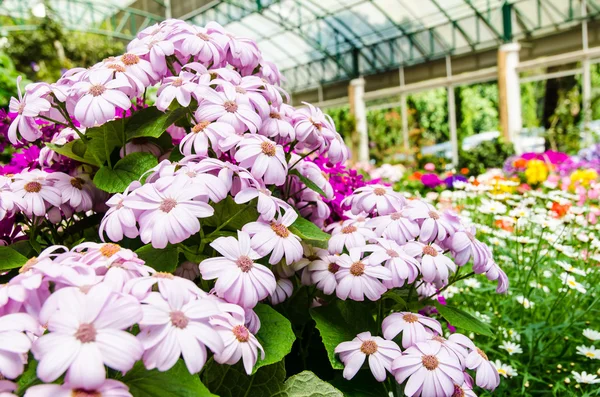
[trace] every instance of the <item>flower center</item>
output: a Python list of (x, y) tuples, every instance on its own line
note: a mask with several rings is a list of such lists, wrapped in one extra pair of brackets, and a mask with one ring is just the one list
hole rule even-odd
[(276, 119), (280, 120), (281, 119), (281, 115), (279, 113), (275, 112), (271, 112), (270, 114), (270, 118)]
[(238, 110), (238, 106), (235, 102), (231, 101), (225, 101), (223, 105), (226, 111), (230, 113), (233, 113), (237, 111)]
[(42, 185), (38, 182), (32, 181), (34, 182), (29, 182), (25, 184), (24, 188), (26, 192), (31, 193), (37, 193), (41, 191), (42, 187)]
[(487, 361), (489, 361), (488, 356), (483, 351), (478, 348), (476, 348), (477, 353)]
[(315, 128), (316, 128), (320, 131), (322, 128), (322, 123), (314, 121), (315, 120), (310, 119), (310, 121)]
[(82, 179), (77, 177), (70, 179), (70, 184), (75, 188), (79, 190), (82, 190), (85, 183), (86, 182)]
[(248, 341), (250, 337), (250, 334), (248, 330), (245, 326), (241, 325), (237, 325), (231, 330), (238, 341), (243, 343)]
[(473, 242), (475, 241), (475, 238), (473, 234), (469, 232), (466, 232), (466, 234), (470, 241)]
[(19, 273), (25, 273), (38, 263), (38, 261), (37, 257), (32, 257), (19, 269)]
[(424, 355), (422, 358), (422, 363), (425, 368), (431, 371), (435, 370), (438, 367), (439, 363), (438, 359), (435, 356), (431, 355)]
[(26, 105), (24, 102), (21, 102), (18, 107), (17, 113), (20, 115), (22, 114), (25, 109)]
[(364, 354), (369, 355), (373, 354), (377, 352), (378, 346), (375, 341), (371, 340), (368, 340), (363, 342), (360, 349)]
[(439, 254), (438, 253), (436, 249), (431, 246), (424, 246), (422, 252), (423, 250), (423, 254), (428, 255), (435, 257)]
[(236, 86), (235, 89), (236, 92), (242, 94), (246, 94), (247, 92), (245, 88), (244, 90), (244, 88), (240, 86)]
[(409, 313), (403, 315), (403, 320), (408, 323), (415, 323), (418, 321), (418, 317), (415, 314)]
[(172, 279), (174, 278), (173, 274), (166, 272), (156, 272), (153, 276), (153, 277), (161, 279)]
[(245, 273), (249, 271), (253, 268), (253, 260), (247, 256), (241, 256), (237, 259), (236, 264), (241, 270), (241, 271)]
[(357, 231), (357, 228), (355, 226), (349, 225), (351, 226), (346, 226), (341, 229), (341, 232), (344, 234), (348, 234), (353, 233)]
[(197, 33), (196, 36), (205, 41), (209, 41), (210, 37), (210, 36), (206, 35), (208, 34), (202, 33)]
[(328, 271), (333, 274), (337, 273), (337, 272), (339, 269), (339, 265), (338, 265), (335, 263), (330, 263), (328, 266)]
[(397, 212), (390, 214), (390, 218), (395, 221), (401, 219), (402, 217), (401, 213)]
[(276, 233), (279, 237), (286, 238), (288, 237), (290, 233), (288, 229), (285, 225), (278, 223), (273, 222), (271, 225), (272, 230)]
[(119, 252), (121, 248), (118, 244), (108, 243), (102, 246), (99, 251), (105, 257), (110, 257)]
[(350, 268), (350, 273), (354, 276), (362, 276), (364, 273), (365, 265), (361, 262), (360, 261), (352, 264)]
[(389, 248), (386, 252), (388, 256), (392, 257), (390, 258), (395, 258), (399, 257), (399, 254), (395, 251), (390, 249)]
[(88, 93), (95, 97), (102, 95), (106, 90), (105, 86), (104, 86), (100, 84), (95, 84), (90, 87)]
[(452, 396), (450, 397), (464, 397), (465, 395), (464, 390), (458, 385), (454, 385), (454, 392)]
[(386, 189), (382, 188), (375, 188), (373, 192), (374, 192), (374, 194), (378, 196), (382, 196), (386, 194), (387, 193)]
[(164, 211), (162, 212), (168, 213), (175, 208), (177, 204), (176, 200), (171, 198), (167, 198), (162, 201), (159, 207), (159, 210)]
[(125, 65), (130, 66), (139, 63), (140, 58), (136, 55), (131, 53), (125, 53), (121, 58), (122, 61)]
[(198, 133), (204, 130), (211, 122), (209, 121), (202, 121), (192, 127), (192, 132), (194, 133)]
[(87, 343), (94, 342), (96, 339), (96, 333), (97, 335), (95, 328), (93, 324), (81, 324), (75, 334), (75, 338), (79, 340), (79, 341), (83, 343)]
[(435, 336), (431, 339), (434, 340), (438, 342), (443, 343), (445, 342), (445, 339), (442, 337), (438, 335)]
[(267, 156), (271, 157), (275, 156), (276, 152), (276, 148), (275, 147), (272, 143), (268, 142), (262, 142), (261, 145), (262, 153), (266, 155)]
[(441, 219), (440, 218), (440, 216), (438, 212), (434, 211), (429, 211), (428, 213), (429, 217), (435, 220)]
[(182, 311), (174, 311), (170, 313), (170, 318), (172, 325), (178, 328), (182, 329), (186, 328), (189, 322), (189, 320)]
[(183, 85), (183, 79), (179, 77), (175, 79), (174, 79), (172, 83), (172, 86), (179, 87)]
[(102, 393), (98, 391), (92, 391), (81, 389), (76, 389), (72, 391), (71, 396), (72, 397), (102, 397)]
[(113, 64), (106, 65), (107, 68), (115, 70), (116, 72), (120, 72), (123, 73), (126, 71), (125, 67), (119, 64), (111, 63)]

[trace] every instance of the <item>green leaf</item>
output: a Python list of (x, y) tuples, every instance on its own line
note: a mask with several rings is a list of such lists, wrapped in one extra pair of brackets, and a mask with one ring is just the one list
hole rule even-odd
[[(335, 387), (341, 391), (345, 397), (374, 397), (389, 396), (383, 384), (375, 380), (370, 371), (366, 370), (360, 370), (351, 380), (347, 380), (340, 376), (337, 377), (330, 383)], [(397, 395), (404, 395), (400, 391)], [(394, 384), (398, 384), (395, 381)]]
[(215, 211), (213, 216), (201, 220), (201, 224), (204, 226), (217, 227), (222, 227), (226, 230), (236, 231), (241, 229), (247, 223), (256, 221), (259, 216), (255, 205), (241, 204), (236, 204), (232, 196), (227, 196), (226, 198), (213, 206)]
[(10, 249), (11, 248), (18, 252), (25, 257), (28, 258), (35, 256), (35, 252), (29, 241), (30, 240), (22, 240), (14, 243), (10, 245)]
[(9, 246), (0, 246), (0, 270), (11, 270), (9, 269), (19, 268), (27, 262), (28, 258)]
[(283, 390), (272, 397), (344, 397), (344, 394), (330, 384), (322, 380), (310, 371), (304, 371), (289, 378), (285, 381)]
[(289, 353), (296, 338), (288, 319), (268, 305), (260, 304), (253, 309), (260, 319), (261, 326), (259, 331), (256, 336), (265, 351), (265, 358), (262, 360), (258, 360), (254, 368), (253, 374), (260, 368), (281, 361)]
[(324, 191), (312, 181), (303, 175), (296, 169), (292, 169), (292, 170), (288, 172), (288, 174), (297, 176), (301, 181), (303, 183), (310, 189), (316, 192), (322, 196), (325, 197), (326, 195)]
[(148, 244), (135, 251), (138, 256), (145, 261), (147, 265), (153, 268), (157, 271), (164, 272), (173, 273), (178, 265), (178, 246), (170, 245), (163, 249), (159, 249), (153, 248), (151, 244)]
[(126, 143), (123, 141), (124, 135), (124, 128), (126, 119), (118, 119), (116, 120), (110, 121), (100, 126), (88, 129), (86, 132), (87, 142), (87, 149), (89, 153), (99, 160), (100, 164), (105, 164), (107, 160), (111, 157), (112, 152), (117, 148), (121, 148)]
[(222, 397), (236, 397), (240, 396), (255, 397), (270, 397), (280, 392), (284, 388), (283, 383), (286, 375), (283, 361), (267, 366), (260, 368), (254, 375), (250, 376), (246, 374), (241, 363), (232, 366), (218, 364), (213, 361), (205, 367), (202, 373), (202, 381), (212, 392)]
[(167, 128), (185, 116), (187, 112), (187, 108), (178, 108), (171, 111), (163, 112), (152, 106), (135, 113), (128, 121), (125, 127), (126, 135), (128, 141), (134, 138), (143, 137), (148, 137), (159, 138)]
[(173, 397), (215, 397), (200, 380), (199, 376), (190, 374), (184, 362), (180, 359), (173, 368), (167, 371), (163, 372), (156, 370), (147, 370), (141, 362), (137, 362), (135, 366), (120, 380), (128, 386), (131, 394), (135, 397), (162, 397), (166, 396)]
[(373, 316), (374, 309), (373, 305), (366, 302), (342, 301), (335, 301), (329, 305), (311, 309), (310, 312), (311, 316), (315, 321), (328, 355), (331, 364), (334, 369), (341, 369), (345, 368), (335, 355), (334, 350), (340, 343), (354, 339), (358, 333), (368, 331), (375, 333), (376, 326)]
[(30, 353), (28, 363), (25, 370), (22, 375), (18, 378), (17, 385), (17, 394), (22, 396), (29, 387), (43, 383), (37, 376), (37, 368), (38, 362), (34, 360)]
[(328, 241), (331, 235), (321, 230), (320, 228), (310, 221), (300, 216), (299, 216), (294, 223), (290, 226), (289, 230), (296, 235), (306, 242), (316, 246), (322, 247), (322, 248), (326, 247)]
[(69, 158), (73, 159), (82, 163), (88, 164), (99, 167), (102, 165), (92, 154), (90, 150), (89, 152), (85, 143), (79, 139), (76, 139), (66, 144), (61, 146), (55, 144), (49, 143), (45, 145), (57, 153)]
[(129, 185), (132, 182), (139, 179), (144, 172), (159, 164), (155, 156), (149, 153), (136, 152), (128, 155), (117, 162), (112, 169), (106, 166), (101, 167), (96, 174), (93, 180), (94, 184), (100, 189), (110, 193), (119, 193), (124, 191)]
[(492, 337), (494, 335), (490, 327), (470, 314), (458, 308), (442, 305), (438, 302), (434, 302), (434, 304), (441, 316), (445, 319), (452, 325), (458, 328), (462, 328), (463, 330), (475, 332), (479, 334)]

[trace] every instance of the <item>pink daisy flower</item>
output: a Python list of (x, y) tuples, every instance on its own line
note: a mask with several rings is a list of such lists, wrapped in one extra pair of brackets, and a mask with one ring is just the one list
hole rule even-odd
[(298, 216), (296, 212), (291, 210), (286, 212), (280, 219), (274, 220), (269, 223), (260, 220), (256, 222), (252, 222), (244, 225), (243, 230), (252, 237), (251, 242), (252, 248), (258, 252), (262, 257), (267, 256), (270, 252), (269, 264), (277, 264), (285, 255), (286, 265), (291, 265), (292, 263), (301, 259), (303, 254), (303, 249), (299, 237), (289, 231), (289, 227), (294, 223)]
[(457, 232), (451, 237), (450, 244), (455, 262), (459, 266), (466, 264), (470, 258), (473, 258), (473, 268), (480, 268), (485, 266), (492, 257), (490, 252), (486, 249), (486, 245), (475, 238), (475, 228), (473, 227), (467, 230), (462, 230)]
[(423, 279), (427, 282), (434, 282), (437, 284), (447, 284), (449, 275), (449, 272), (456, 272), (456, 265), (450, 258), (445, 255), (443, 250), (437, 244), (425, 245), (419, 242), (409, 242), (404, 247), (405, 252), (409, 255), (415, 257), (420, 255), (421, 269)]
[(107, 69), (91, 71), (88, 75), (89, 81), (81, 81), (75, 84), (72, 88), (82, 95), (77, 102), (74, 109), (74, 115), (79, 122), (85, 127), (91, 127), (102, 124), (115, 118), (115, 112), (117, 108), (127, 110), (131, 107), (131, 100), (123, 91), (124, 88), (131, 88), (131, 86), (125, 77), (118, 75), (113, 80), (113, 70)]
[(383, 334), (385, 339), (392, 340), (402, 331), (402, 346), (406, 348), (413, 346), (417, 343), (425, 341), (431, 338), (434, 331), (439, 335), (443, 334), (439, 322), (434, 319), (416, 313), (404, 312), (392, 313), (383, 320), (382, 325)]
[(159, 74), (164, 75), (168, 70), (166, 59), (167, 56), (174, 54), (175, 48), (171, 39), (155, 25), (145, 29), (151, 34), (147, 36), (142, 36), (138, 33), (138, 38), (133, 39), (129, 44), (127, 48), (128, 51), (137, 55), (142, 56), (149, 54), (149, 60), (155, 71), (159, 72)]
[(271, 107), (268, 116), (263, 119), (263, 122), (259, 133), (273, 139), (278, 142), (292, 142), (295, 138), (295, 131), (291, 123), (291, 120), (283, 114), (275, 107)]
[(230, 303), (234, 303), (246, 308), (251, 308), (274, 292), (276, 288), (276, 281), (272, 272), (266, 267), (253, 261), (263, 257), (252, 249), (249, 235), (244, 231), (238, 231), (238, 239), (231, 237), (221, 237), (209, 244), (224, 257), (208, 258), (201, 262), (199, 266), (203, 278), (208, 280), (217, 279), (214, 287), (217, 295)]
[(410, 219), (405, 214), (406, 211), (401, 211), (382, 216), (375, 217), (368, 220), (365, 226), (373, 229), (378, 236), (387, 238), (393, 240), (399, 244), (405, 244), (406, 242), (414, 240), (419, 234), (420, 229), (418, 224)]
[(336, 294), (339, 299), (345, 300), (349, 298), (356, 301), (363, 301), (365, 296), (372, 301), (378, 300), (387, 290), (380, 280), (391, 280), (391, 271), (382, 266), (369, 257), (361, 258), (363, 253), (359, 248), (350, 250), (350, 254), (344, 254), (339, 257), (336, 262), (339, 268), (335, 275), (338, 284), (336, 288)]
[(17, 386), (18, 385), (13, 382), (6, 380), (0, 380), (0, 397), (17, 397), (17, 395), (12, 393), (13, 392), (17, 390)]
[(133, 297), (115, 294), (105, 286), (100, 285), (91, 288), (87, 294), (76, 288), (63, 289), (63, 293), (48, 321), (48, 332), (33, 343), (32, 352), (38, 361), (37, 374), (43, 382), (53, 382), (66, 371), (65, 381), (76, 387), (83, 387), (91, 389), (101, 386), (105, 380), (105, 364), (116, 370), (127, 372), (142, 355), (144, 349), (133, 335), (122, 330), (130, 327), (141, 319), (142, 313), (140, 305)]
[(330, 255), (326, 253), (323, 255), (319, 255), (318, 259), (314, 260), (308, 265), (307, 270), (310, 275), (310, 278), (313, 284), (316, 284), (316, 287), (327, 295), (332, 294), (337, 286), (336, 274), (341, 267), (336, 263), (339, 258), (339, 255)]
[(419, 200), (411, 200), (408, 204), (404, 212), (411, 220), (420, 221), (420, 227), (419, 240), (426, 243), (436, 240), (443, 241), (449, 236), (453, 234), (456, 230), (455, 226), (445, 217), (432, 206), (429, 204)]
[(383, 283), (387, 288), (401, 287), (406, 283), (411, 284), (415, 281), (419, 274), (419, 262), (413, 257), (405, 253), (402, 247), (392, 240), (378, 239), (378, 244), (369, 246), (364, 248), (373, 251), (370, 257), (375, 263), (384, 263), (384, 267), (390, 270), (392, 276), (391, 280), (384, 280)]
[(393, 360), (402, 354), (400, 349), (394, 341), (389, 341), (377, 336), (371, 336), (371, 332), (364, 332), (359, 334), (352, 341), (340, 343), (335, 349), (335, 353), (339, 354), (340, 359), (344, 364), (343, 377), (348, 380), (352, 379), (360, 369), (367, 357), (370, 370), (377, 381), (384, 382), (387, 376), (386, 371), (391, 372), (391, 368)]
[(58, 189), (61, 193), (62, 199), (62, 203), (70, 205), (76, 212), (84, 212), (92, 209), (94, 202), (93, 198), (94, 192), (94, 186), (88, 174), (80, 174), (76, 176), (71, 176), (60, 172), (56, 172), (49, 175), (47, 180), (52, 181), (54, 187)]
[(498, 281), (498, 285), (496, 291), (498, 293), (506, 293), (509, 287), (509, 280), (506, 274), (499, 266), (495, 261), (491, 260), (489, 262), (489, 267), (485, 274), (489, 281)]
[(241, 358), (246, 372), (249, 376), (258, 358), (259, 349), (261, 353), (261, 359), (264, 359), (264, 350), (254, 335), (248, 329), (244, 324), (244, 320), (231, 316), (218, 316), (211, 319), (210, 323), (221, 337), (224, 344), (224, 349), (220, 352), (215, 352), (214, 358), (217, 363), (224, 364), (236, 364)]
[(304, 103), (308, 107), (299, 109), (293, 114), (294, 127), (295, 131), (296, 139), (300, 142), (304, 143), (309, 146), (313, 146), (323, 140), (323, 136), (333, 136), (336, 134), (335, 130), (334, 123), (330, 116), (325, 114), (319, 109), (308, 103)]
[(287, 173), (287, 164), (284, 151), (282, 146), (275, 143), (262, 135), (245, 135), (238, 145), (238, 149), (235, 154), (235, 158), (240, 164), (240, 166), (249, 169), (254, 177), (263, 180), (264, 184), (274, 184), (278, 186), (283, 185), (286, 179)]
[(203, 296), (207, 294), (190, 280), (165, 272), (156, 272), (149, 276), (141, 277), (130, 280), (124, 287), (123, 291), (132, 295), (140, 300), (145, 299), (151, 291), (156, 284), (159, 292), (167, 301), (174, 305), (180, 305), (199, 296)]
[(223, 92), (218, 92), (210, 88), (203, 90), (202, 95), (203, 100), (200, 103), (195, 115), (198, 120), (218, 121), (230, 124), (238, 133), (242, 133), (248, 130), (252, 133), (256, 133), (262, 124), (262, 119), (254, 110), (247, 99), (238, 97), (233, 85), (227, 85), (223, 87)]
[(134, 182), (127, 188), (123, 194), (119, 193), (113, 195), (106, 203), (109, 208), (102, 220), (99, 227), (99, 234), (103, 242), (105, 233), (111, 241), (121, 241), (123, 237), (134, 238), (138, 236), (139, 232), (137, 226), (136, 216), (134, 210), (124, 205), (126, 198), (131, 195), (130, 191), (138, 187), (140, 182)]
[(376, 239), (377, 237), (373, 230), (358, 223), (354, 219), (349, 219), (337, 224), (333, 224), (327, 227), (326, 231), (331, 231), (332, 235), (328, 242), (328, 248), (330, 252), (340, 254), (346, 248), (348, 251), (354, 248), (364, 247), (369, 242)]
[(160, 371), (165, 371), (173, 367), (182, 354), (188, 370), (192, 374), (198, 373), (206, 363), (207, 357), (206, 346), (214, 352), (221, 352), (223, 348), (223, 343), (220, 337), (209, 324), (209, 318), (222, 313), (215, 303), (205, 299), (193, 299), (187, 302), (178, 301), (176, 305), (167, 301), (158, 293), (152, 292), (143, 302), (142, 308), (143, 316), (139, 323), (141, 332), (136, 336), (144, 347), (143, 361), (146, 368), (151, 369), (156, 368)]
[(111, 379), (105, 379), (103, 383), (100, 386), (93, 388), (84, 387), (86, 388), (77, 387), (67, 384), (60, 385), (54, 384), (48, 384), (31, 386), (26, 390), (25, 397), (132, 397), (128, 387), (124, 384), (118, 381)]
[(165, 77), (157, 93), (156, 106), (159, 110), (164, 111), (169, 107), (174, 99), (183, 107), (189, 106), (192, 98), (192, 93), (197, 89), (198, 84), (192, 80), (197, 76), (189, 72), (182, 71), (178, 76)]
[(272, 195), (270, 190), (263, 186), (257, 187), (249, 187), (238, 192), (235, 196), (235, 202), (238, 204), (246, 203), (258, 197), (257, 204), (257, 209), (262, 218), (266, 221), (270, 221), (274, 219), (276, 215), (281, 215), (282, 210), (286, 212), (292, 210), (290, 205), (281, 199)]
[(408, 380), (405, 385), (404, 392), (406, 396), (418, 396), (427, 397), (452, 396), (455, 390), (454, 384), (463, 385), (465, 376), (457, 359), (451, 356), (442, 348), (440, 343), (432, 340), (426, 342), (419, 342), (409, 348), (400, 356), (395, 359), (392, 364), (392, 371), (398, 383), (401, 384)]
[(294, 287), (292, 281), (286, 278), (281, 278), (277, 277), (276, 287), (274, 292), (270, 294), (269, 299), (272, 305), (276, 305), (284, 301), (292, 295)]
[(43, 216), (46, 214), (48, 207), (53, 206), (59, 207), (62, 203), (61, 191), (54, 187), (51, 183), (46, 172), (39, 170), (33, 170), (15, 175), (11, 188), (17, 197), (21, 198), (24, 204), (24, 212), (29, 216)]
[(155, 184), (147, 184), (136, 190), (135, 195), (128, 197), (124, 205), (135, 210), (141, 210), (138, 220), (140, 227), (140, 238), (145, 243), (152, 243), (153, 248), (165, 248), (167, 243), (176, 244), (199, 232), (200, 228), (199, 218), (211, 217), (214, 213), (214, 209), (205, 202), (193, 200), (194, 198), (205, 194), (203, 186), (196, 184), (189, 184), (187, 178), (183, 177), (173, 178), (171, 185), (159, 190)]
[(17, 115), (9, 127), (8, 132), (8, 138), (13, 145), (19, 143), (17, 132), (26, 140), (32, 142), (40, 138), (42, 133), (36, 121), (36, 117), (41, 113), (51, 110), (51, 104), (48, 100), (41, 97), (42, 91), (38, 91), (34, 93), (26, 93), (25, 97), (22, 96), (20, 86), (21, 76), (18, 76), (17, 81), (18, 98), (11, 98), (8, 110), (12, 113), (17, 113)]
[(390, 187), (378, 184), (374, 184), (361, 187), (355, 190), (353, 194), (345, 199), (341, 204), (351, 206), (352, 213), (357, 214), (361, 212), (372, 213), (376, 211), (378, 215), (388, 215), (402, 210), (406, 203), (404, 196), (396, 192)]
[(182, 40), (181, 47), (180, 46), (182, 54), (187, 57), (192, 56), (207, 67), (211, 65), (220, 65), (221, 61), (225, 56), (224, 50), (219, 42), (219, 33), (209, 33), (206, 28), (197, 26), (187, 26), (187, 31), (173, 37), (172, 40), (177, 41)]
[(478, 348), (474, 348), (466, 358), (465, 364), (467, 368), (476, 371), (476, 385), (487, 390), (493, 390), (500, 384), (499, 374), (496, 368), (483, 351)]
[(24, 367), (23, 357), (28, 353), (31, 347), (31, 339), (22, 331), (27, 331), (36, 334), (39, 330), (39, 324), (33, 317), (25, 313), (15, 313), (13, 314), (5, 314), (0, 317), (0, 375), (9, 379), (14, 379), (23, 373)]
[(221, 122), (200, 121), (192, 127), (191, 132), (184, 136), (179, 145), (180, 151), (185, 157), (193, 154), (204, 155), (204, 156), (208, 155), (209, 148), (213, 148), (219, 155), (220, 151), (219, 142), (222, 138), (235, 134), (233, 127), (227, 123)]
[(159, 78), (158, 74), (154, 70), (152, 65), (150, 62), (131, 52), (127, 52), (116, 59), (125, 64), (126, 72), (140, 80), (145, 87), (151, 86), (155, 84)]

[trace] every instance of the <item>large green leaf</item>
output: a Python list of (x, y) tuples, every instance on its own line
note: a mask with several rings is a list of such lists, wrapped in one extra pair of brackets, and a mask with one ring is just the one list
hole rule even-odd
[(190, 374), (184, 362), (180, 359), (173, 368), (165, 372), (161, 372), (157, 370), (147, 370), (140, 361), (120, 380), (128, 386), (131, 394), (135, 397), (215, 397), (200, 380), (199, 376)]
[(125, 128), (126, 132), (126, 136), (128, 141), (134, 138), (143, 137), (148, 137), (159, 138), (167, 128), (185, 116), (188, 108), (178, 108), (172, 111), (162, 112), (153, 106), (135, 113), (131, 118), (129, 118)]
[(445, 319), (452, 325), (463, 330), (475, 332), (482, 335), (490, 336), (494, 335), (490, 327), (470, 314), (460, 309), (435, 302), (434, 304), (441, 316)]
[(341, 369), (345, 368), (335, 355), (334, 350), (340, 343), (354, 339), (359, 333), (367, 331), (374, 332), (376, 327), (373, 315), (372, 305), (366, 302), (342, 301), (336, 301), (326, 306), (317, 307), (310, 310), (310, 314), (315, 321), (328, 355), (331, 364), (334, 369)]
[(304, 371), (289, 378), (285, 381), (283, 390), (280, 392), (273, 395), (273, 397), (344, 397), (344, 394), (330, 384), (320, 379), (312, 371)]
[(116, 120), (110, 121), (100, 126), (88, 129), (86, 132), (87, 142), (87, 149), (95, 158), (99, 160), (100, 164), (105, 164), (110, 157), (112, 153), (116, 148), (120, 148), (124, 146), (124, 127), (127, 119), (118, 119)]
[(261, 367), (276, 363), (282, 360), (289, 353), (296, 338), (288, 319), (268, 305), (260, 304), (253, 309), (260, 319), (261, 326), (256, 336), (265, 351), (265, 358), (257, 362), (254, 368), (254, 373)]
[(256, 221), (259, 216), (255, 205), (241, 204), (237, 204), (231, 196), (227, 196), (226, 198), (218, 203), (214, 204), (214, 209), (215, 211), (213, 216), (201, 220), (202, 225), (234, 231), (241, 230), (245, 224)]
[(8, 246), (0, 246), (0, 270), (8, 270), (21, 267), (23, 265), (27, 262), (28, 258), (24, 256), (20, 253), (12, 248)]
[[(383, 384), (376, 381), (370, 371), (366, 370), (361, 370), (350, 380), (344, 379), (341, 374), (332, 381), (331, 384), (342, 392), (345, 397), (376, 397), (387, 396), (388, 394)], [(402, 395), (404, 394), (400, 391), (396, 395)], [(393, 384), (397, 384), (395, 381)]]
[(142, 175), (145, 172), (158, 164), (156, 157), (149, 153), (136, 152), (128, 155), (117, 162), (112, 169), (107, 166), (100, 167), (93, 180), (94, 184), (100, 189), (110, 193), (116, 193), (123, 192), (129, 185), (132, 182), (139, 179)]
[(37, 369), (38, 361), (34, 360), (31, 354), (29, 354), (29, 359), (25, 370), (22, 375), (18, 378), (17, 385), (17, 395), (22, 396), (29, 387), (37, 385), (43, 383), (37, 376)]
[(255, 374), (250, 376), (246, 374), (241, 363), (234, 365), (222, 365), (218, 364), (213, 361), (206, 367), (202, 373), (202, 381), (208, 387), (211, 392), (223, 397), (238, 397), (242, 396), (253, 397), (270, 397), (275, 395), (280, 392), (284, 388), (283, 383), (286, 375), (283, 361), (267, 366), (260, 368)]
[(326, 195), (324, 191), (317, 185), (312, 181), (303, 175), (296, 169), (292, 169), (292, 170), (288, 172), (288, 174), (297, 176), (300, 180), (303, 183), (310, 189), (316, 192), (322, 196), (325, 197)]
[(92, 155), (91, 151), (88, 150), (86, 143), (79, 139), (76, 139), (66, 144), (61, 146), (54, 144), (50, 143), (46, 143), (46, 147), (47, 146), (54, 151), (66, 157), (73, 159), (82, 163), (93, 165), (98, 167), (102, 165), (100, 161)]
[(170, 245), (163, 249), (159, 249), (153, 248), (151, 244), (148, 244), (135, 251), (138, 256), (149, 266), (153, 268), (157, 271), (164, 272), (173, 273), (178, 265), (178, 246)]
[(310, 221), (300, 216), (299, 216), (294, 223), (290, 226), (289, 230), (293, 233), (299, 237), (304, 241), (310, 244), (321, 247), (326, 247), (328, 241), (331, 235), (321, 230), (320, 228)]

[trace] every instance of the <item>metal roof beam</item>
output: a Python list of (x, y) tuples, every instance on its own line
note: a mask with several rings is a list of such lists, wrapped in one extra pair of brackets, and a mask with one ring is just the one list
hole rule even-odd
[(465, 3), (472, 9), (474, 13), (478, 18), (480, 20), (495, 34), (498, 40), (498, 41), (502, 41), (503, 37), (503, 34), (494, 27), (491, 21), (490, 21), (475, 7), (471, 1), (472, 0), (464, 0)]

